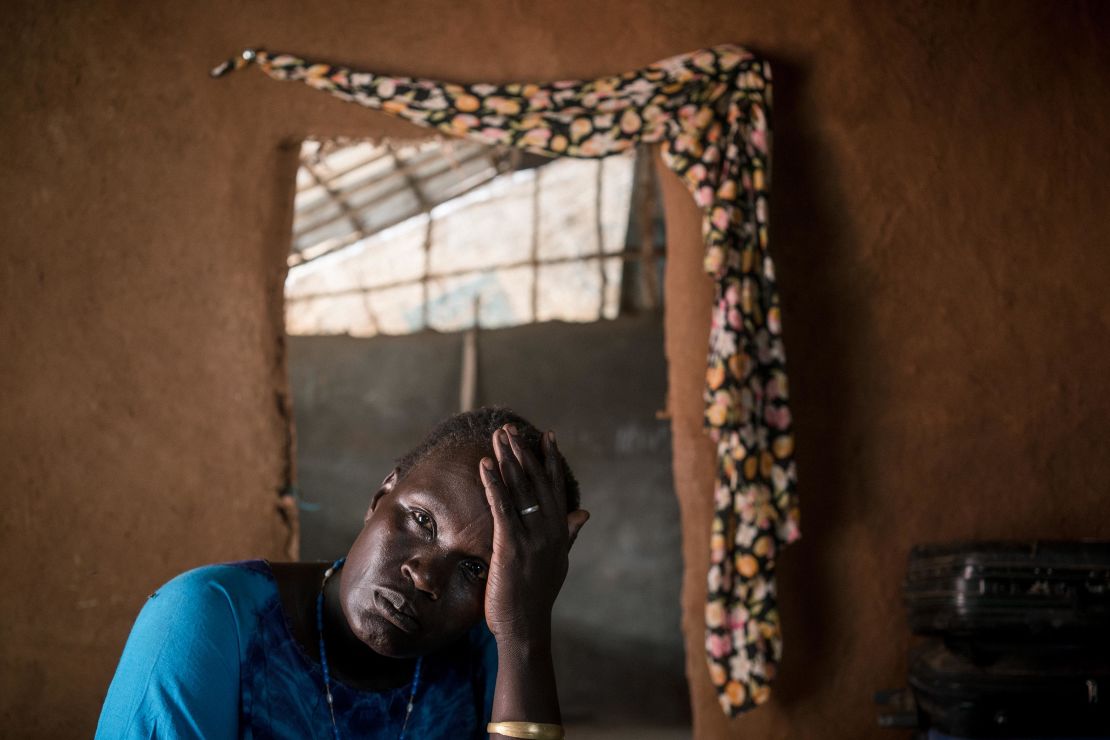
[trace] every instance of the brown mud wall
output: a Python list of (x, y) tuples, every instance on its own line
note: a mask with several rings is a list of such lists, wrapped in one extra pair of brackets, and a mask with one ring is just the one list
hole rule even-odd
[(671, 182), (667, 329), (677, 484), (685, 530), (687, 646), (697, 737), (805, 738), (876, 736), (870, 692), (902, 682), (906, 638), (897, 587), (909, 543), (936, 538), (1110, 536), (1110, 386), (1110, 243), (1104, 209), (1109, 201), (1110, 65), (1106, 6), (1059, 2), (586, 2), (406, 2), (134, 3), (9, 3), (1, 17), (0, 147), (0, 341), (0, 468), (3, 472), (0, 546), (6, 573), (0, 596), (0, 722), (6, 736), (88, 736), (130, 622), (147, 592), (182, 568), (214, 560), (282, 554), (285, 533), (274, 507), (289, 455), (280, 297), (298, 140), (307, 135), (412, 135), (408, 126), (250, 71), (213, 83), (206, 68), (246, 44), (258, 43), (382, 70), (468, 81), (579, 77), (629, 69), (677, 52), (721, 42), (748, 44), (773, 60), (776, 80), (773, 240), (781, 280), (797, 429), (806, 539), (783, 557), (780, 580), (787, 653), (772, 704), (734, 723), (719, 717), (699, 649), (712, 455), (698, 425), (709, 285), (700, 272), (697, 215)]

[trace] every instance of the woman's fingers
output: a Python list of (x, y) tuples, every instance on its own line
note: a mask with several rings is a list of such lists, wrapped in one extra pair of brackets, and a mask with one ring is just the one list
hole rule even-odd
[[(524, 445), (521, 437), (516, 434), (516, 429), (511, 425), (506, 426), (513, 452), (522, 468), (530, 479), (532, 491), (535, 495), (536, 499), (535, 503), (545, 509), (545, 513), (561, 512), (562, 509), (557, 508), (557, 501), (553, 489), (553, 482), (546, 468), (529, 448)], [(546, 435), (540, 444), (546, 456)]]
[(545, 468), (551, 483), (552, 500), (557, 512), (565, 512), (567, 508), (564, 473), (561, 457), (556, 444), (554, 431), (548, 431), (543, 436), (543, 445)]
[(530, 507), (538, 506), (539, 510), (517, 516), (518, 521), (532, 525), (529, 529), (537, 532), (536, 525), (544, 524), (540, 529), (553, 531), (563, 526), (568, 527), (564, 531), (571, 542), (590, 515), (584, 511), (572, 512), (573, 516), (564, 517), (567, 510), (564, 469), (553, 432), (544, 433), (541, 438), (542, 460), (526, 446), (513, 425), (507, 425), (493, 434), (493, 444), (505, 490), (505, 498), (512, 501), (518, 512), (528, 511)]
[(507, 530), (514, 526), (519, 520), (515, 503), (503, 484), (497, 470), (497, 464), (492, 458), (484, 457), (480, 464), (480, 473), (487, 500), (490, 506), (494, 521), (495, 530), (500, 529)]
[(523, 510), (538, 503), (532, 485), (519, 462), (511, 446), (508, 433), (503, 429), (499, 429), (494, 433), (493, 444), (498, 460), (502, 479), (506, 485), (518, 510)]
[(507, 425), (506, 430), (509, 434), (510, 444), (515, 456), (527, 474), (532, 478), (533, 482), (542, 482), (544, 472), (542, 467), (530, 450), (523, 445), (515, 426)]

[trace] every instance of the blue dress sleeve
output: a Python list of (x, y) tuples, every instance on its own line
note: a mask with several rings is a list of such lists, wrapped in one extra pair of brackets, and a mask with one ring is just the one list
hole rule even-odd
[(107, 695), (97, 728), (96, 738), (234, 738), (238, 736), (240, 651), (239, 632), (232, 596), (220, 579), (212, 577), (221, 566), (211, 566), (191, 571), (174, 578), (149, 598), (134, 624)]

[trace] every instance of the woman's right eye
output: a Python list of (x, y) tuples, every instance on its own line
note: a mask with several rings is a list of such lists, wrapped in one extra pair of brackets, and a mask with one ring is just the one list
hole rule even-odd
[(463, 562), (463, 567), (471, 578), (477, 581), (481, 581), (485, 579), (486, 573), (486, 565), (480, 561), (472, 560)]

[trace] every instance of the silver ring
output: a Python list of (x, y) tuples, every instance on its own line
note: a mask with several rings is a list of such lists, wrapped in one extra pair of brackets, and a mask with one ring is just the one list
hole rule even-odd
[(519, 510), (520, 516), (525, 516), (539, 511), (540, 507), (538, 504), (536, 504), (529, 507)]

